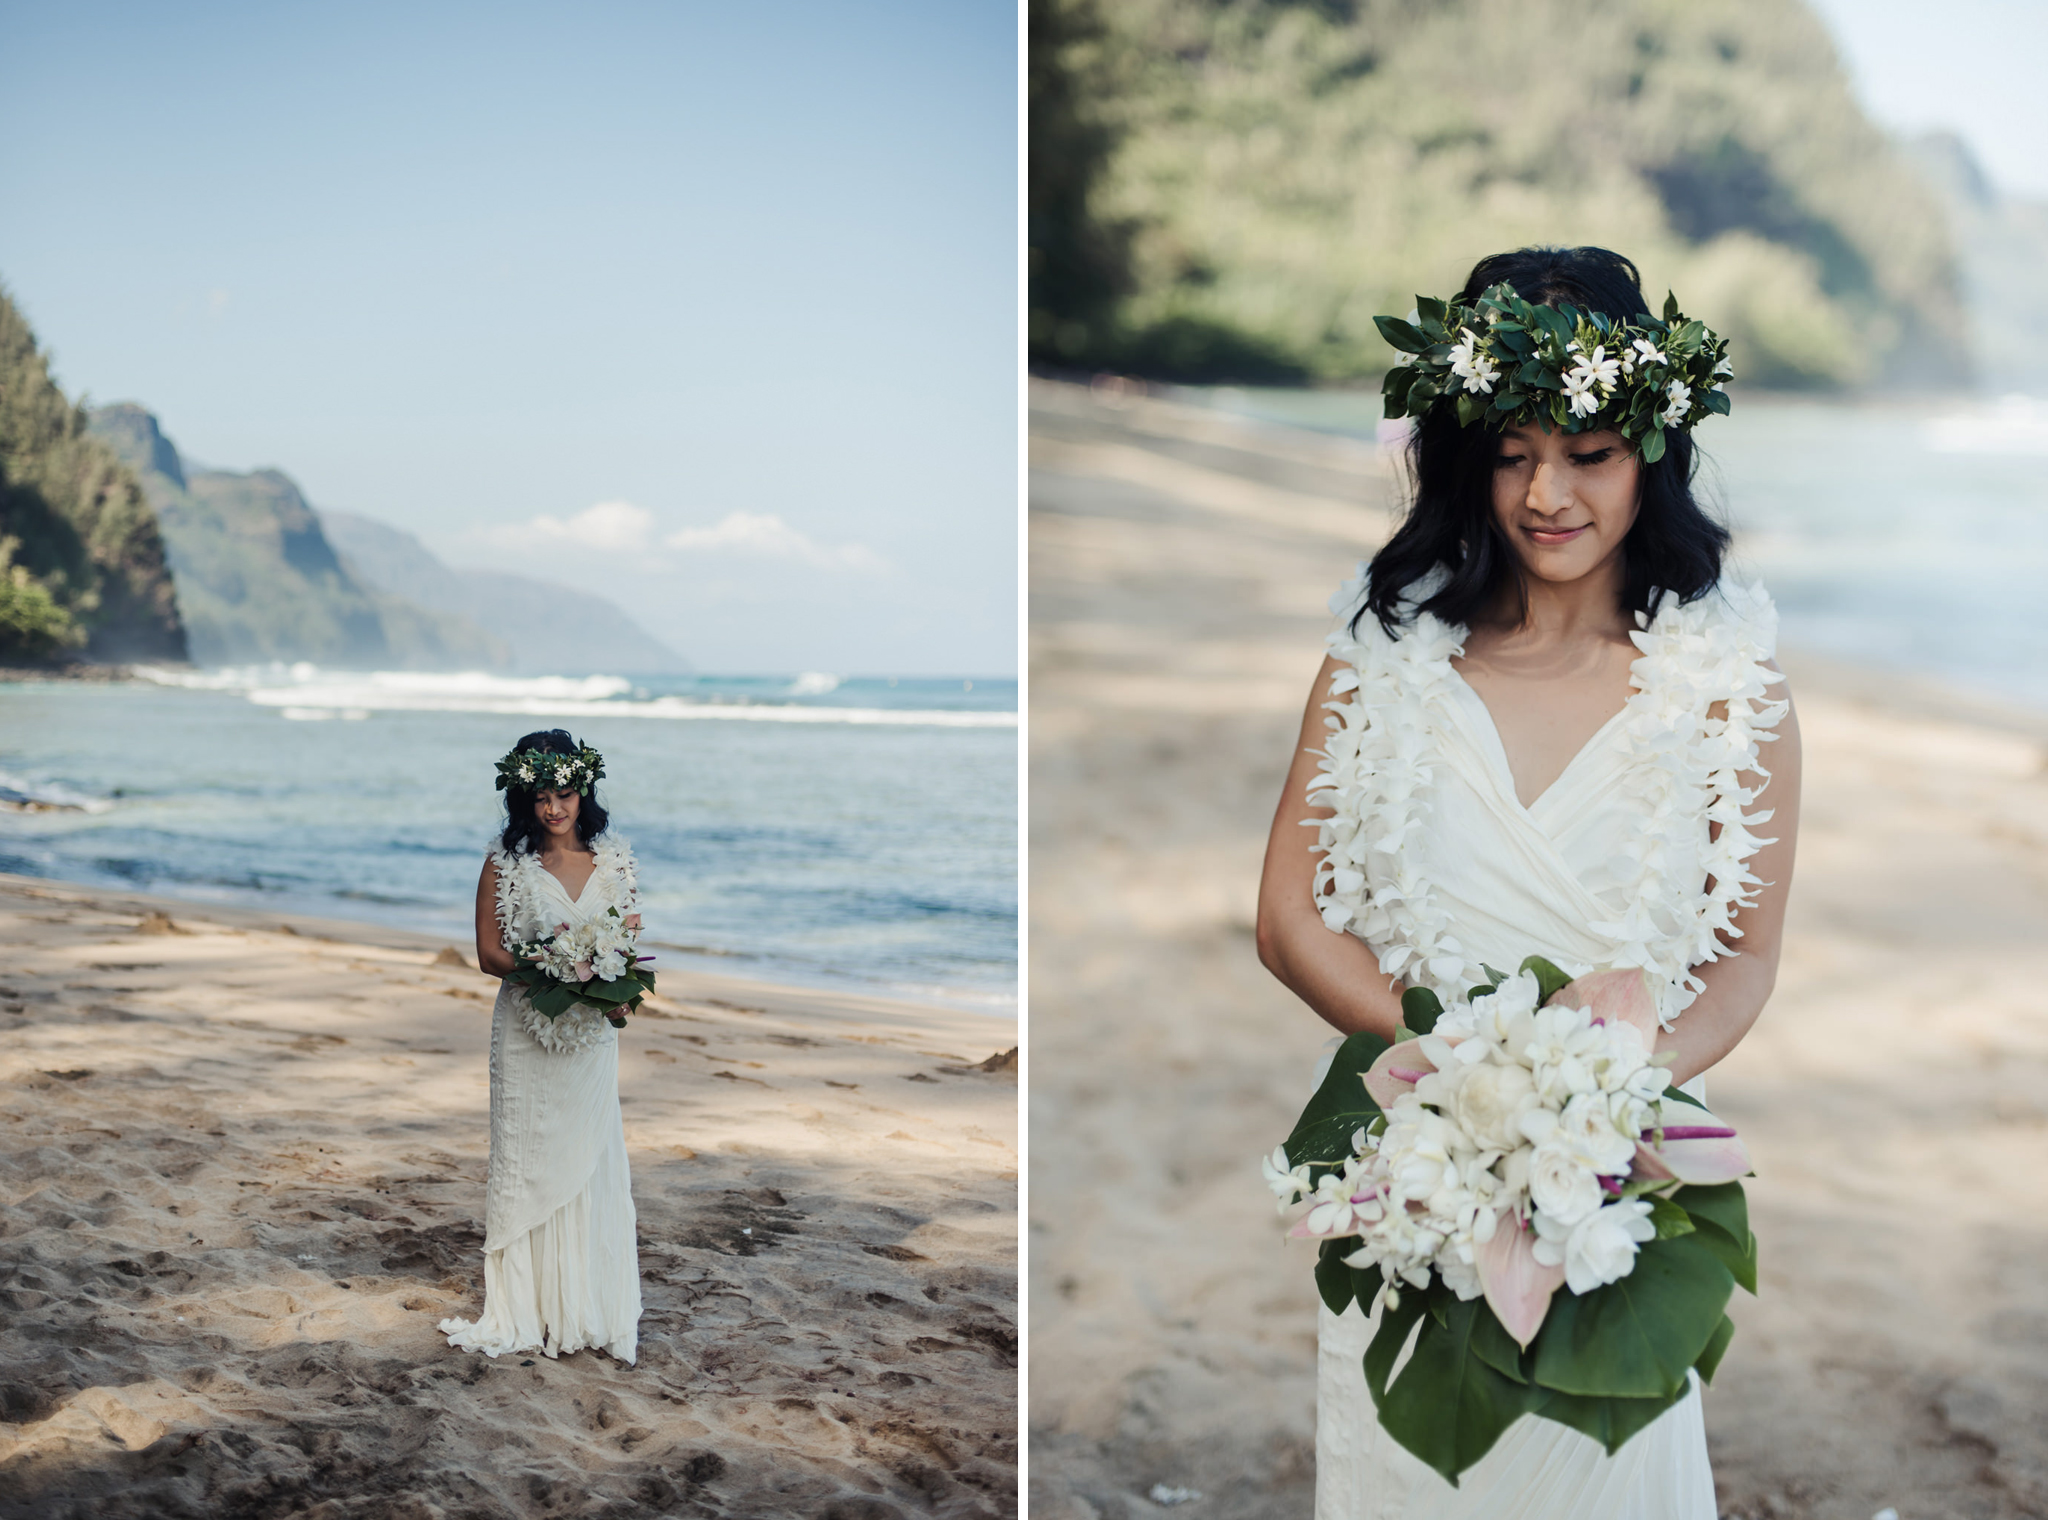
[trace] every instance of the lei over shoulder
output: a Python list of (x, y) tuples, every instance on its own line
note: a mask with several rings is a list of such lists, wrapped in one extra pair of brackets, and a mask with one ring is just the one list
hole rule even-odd
[[(509, 852), (494, 843), (487, 856), (497, 869), (495, 900), (497, 921), (508, 946), (515, 938), (516, 924), (545, 925), (554, 912), (540, 895), (543, 888), (538, 876), (546, 872), (537, 855), (527, 851)], [(617, 908), (622, 915), (635, 910), (637, 903), (637, 870), (630, 843), (608, 830), (592, 842), (594, 866), (579, 905)]]
[[(1747, 863), (1766, 840), (1755, 832), (1772, 817), (1740, 779), (1746, 773), (1768, 778), (1760, 753), (1789, 706), (1768, 693), (1783, 677), (1768, 667), (1775, 651), (1777, 612), (1762, 588), (1730, 576), (1708, 595), (1682, 606), (1670, 598), (1630, 636), (1641, 652), (1630, 673), (1635, 692), (1624, 709), (1623, 739), (1634, 755), (1624, 783), (1649, 824), (1634, 836), (1626, 873), (1633, 882), (1621, 917), (1588, 926), (1617, 944), (1612, 967), (1640, 966), (1665, 990), (1659, 1013), (1667, 1025), (1704, 986), (1692, 968), (1731, 953), (1721, 936), (1740, 937), (1733, 920), (1761, 884)], [(1437, 763), (1429, 714), (1456, 676), (1449, 661), (1462, 650), (1465, 630), (1417, 610), (1399, 638), (1391, 637), (1364, 608), (1366, 566), (1330, 602), (1338, 621), (1326, 643), (1340, 665), (1330, 681), (1326, 742), (1307, 799), (1331, 814), (1317, 821), (1315, 897), (1326, 926), (1379, 947), (1382, 970), (1449, 998), (1486, 979), (1483, 967), (1468, 957), (1405, 842), (1427, 827)], [(1702, 824), (1719, 826), (1705, 846), (1707, 884), (1691, 889), (1670, 864), (1696, 858)], [(1434, 588), (1425, 581), (1405, 597), (1412, 607)]]

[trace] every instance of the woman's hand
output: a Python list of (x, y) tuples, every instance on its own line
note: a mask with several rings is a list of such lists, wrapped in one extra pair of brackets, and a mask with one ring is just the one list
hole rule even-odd
[(498, 872), (494, 861), (487, 858), (478, 885), (475, 918), (477, 961), (480, 970), (487, 975), (504, 978), (517, 968), (517, 962), (503, 946), (503, 933), (497, 917), (497, 896)]
[(1330, 816), (1328, 809), (1311, 808), (1305, 800), (1325, 739), (1323, 702), (1339, 662), (1329, 657), (1318, 674), (1305, 711), (1297, 752), (1289, 769), (1270, 832), (1259, 892), (1256, 935), (1261, 963), (1327, 1022), (1346, 1034), (1367, 1030), (1392, 1041), (1400, 1022), (1402, 986), (1381, 971), (1374, 951), (1352, 934), (1332, 932), (1324, 923), (1314, 896), (1315, 857), (1310, 850), (1315, 834), (1302, 821)]

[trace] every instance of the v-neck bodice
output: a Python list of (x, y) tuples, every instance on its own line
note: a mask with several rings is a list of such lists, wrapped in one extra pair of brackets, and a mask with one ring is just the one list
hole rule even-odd
[(1353, 932), (1375, 948), (1387, 973), (1455, 997), (1481, 979), (1484, 965), (1510, 968), (1539, 953), (1571, 971), (1638, 965), (1652, 972), (1667, 1019), (1690, 1002), (1698, 984), (1690, 968), (1729, 952), (1718, 939), (1757, 882), (1745, 864), (1761, 841), (1739, 776), (1763, 771), (1758, 752), (1785, 706), (1767, 699), (1776, 614), (1762, 590), (1732, 581), (1683, 608), (1670, 600), (1632, 636), (1642, 653), (1631, 667), (1632, 697), (1581, 748), (1540, 796), (1524, 807), (1491, 710), (1453, 665), (1465, 632), (1418, 611), (1397, 639), (1368, 614), (1351, 627), (1365, 590), (1362, 575), (1331, 603), (1341, 618), (1329, 646), (1343, 664), (1331, 686), (1332, 729), (1309, 801), (1333, 811), (1319, 828), (1318, 904), (1329, 927)]
[(576, 925), (615, 909), (622, 915), (636, 908), (637, 879), (631, 849), (625, 841), (607, 833), (592, 841), (593, 866), (580, 891), (572, 895), (566, 885), (543, 865), (537, 855), (523, 851), (514, 855), (497, 848), (490, 856), (498, 868), (498, 916), (508, 944), (533, 940), (563, 925)]

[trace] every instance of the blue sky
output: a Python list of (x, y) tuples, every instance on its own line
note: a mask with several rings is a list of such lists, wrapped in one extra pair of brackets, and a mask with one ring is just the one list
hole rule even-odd
[(412, 529), (451, 562), (534, 570), (610, 595), (706, 670), (1002, 674), (1016, 671), (1016, 8), (989, 0), (872, 4), (8, 5), (0, 61), (0, 278), (28, 315), (69, 393), (145, 403), (188, 458), (223, 468), (283, 467), (314, 501)]
[(1837, 40), (1866, 109), (1885, 127), (1909, 132), (1944, 126), (1961, 134), (2002, 192), (2030, 199), (2048, 199), (2048, 94), (2042, 88), (2042, 67), (2048, 60), (2048, 5), (2039, 0), (1942, 0), (1938, 7), (1923, 0), (1813, 0)]

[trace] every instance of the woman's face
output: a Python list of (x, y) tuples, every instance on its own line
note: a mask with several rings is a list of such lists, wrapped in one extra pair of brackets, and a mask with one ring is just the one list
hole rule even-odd
[(1493, 507), (1500, 526), (1530, 576), (1559, 585), (1578, 580), (1618, 555), (1637, 515), (1641, 463), (1621, 435), (1614, 430), (1568, 434), (1532, 424), (1512, 429), (1502, 436), (1493, 477)]
[(536, 794), (534, 809), (536, 819), (544, 830), (557, 842), (567, 842), (573, 838), (573, 830), (580, 811), (580, 794), (573, 789), (561, 791), (543, 791)]

